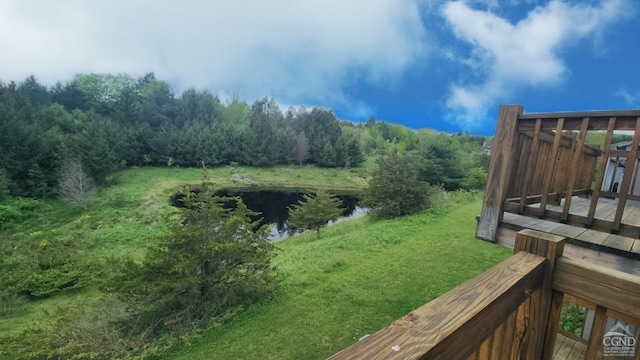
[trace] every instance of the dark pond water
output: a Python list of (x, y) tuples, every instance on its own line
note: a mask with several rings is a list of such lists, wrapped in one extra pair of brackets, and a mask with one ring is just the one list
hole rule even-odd
[[(250, 188), (252, 189), (233, 189), (221, 190), (215, 194), (219, 196), (237, 196), (241, 198), (248, 208), (260, 214), (262, 224), (272, 224), (270, 239), (272, 241), (279, 241), (296, 234), (295, 230), (289, 227), (287, 222), (288, 218), (288, 208), (301, 200), (305, 192), (299, 191), (271, 190), (259, 189)], [(364, 215), (365, 211), (358, 206), (359, 198), (354, 194), (349, 195), (336, 195), (342, 202), (343, 216), (336, 221), (337, 222), (347, 219)], [(173, 206), (181, 206), (181, 199), (184, 195), (177, 194), (172, 197), (171, 202)]]

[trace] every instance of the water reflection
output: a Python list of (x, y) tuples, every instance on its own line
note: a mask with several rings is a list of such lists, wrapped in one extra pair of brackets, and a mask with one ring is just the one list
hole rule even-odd
[[(296, 230), (292, 229), (287, 223), (288, 217), (288, 208), (300, 201), (305, 193), (277, 190), (256, 190), (252, 189), (246, 190), (228, 189), (217, 192), (216, 195), (223, 196), (237, 196), (241, 198), (248, 208), (261, 214), (263, 224), (272, 224), (270, 239), (272, 241), (279, 241), (296, 234)], [(359, 199), (354, 195), (338, 195), (337, 197), (342, 201), (343, 215), (336, 222), (349, 218), (360, 216), (364, 215), (364, 210), (357, 206)]]

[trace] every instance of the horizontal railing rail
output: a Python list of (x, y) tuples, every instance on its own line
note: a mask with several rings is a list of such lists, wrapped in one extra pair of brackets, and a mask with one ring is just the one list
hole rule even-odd
[(513, 256), (481, 274), (417, 309), (385, 328), (334, 355), (330, 359), (469, 359), (501, 359), (515, 357), (526, 359), (539, 359), (543, 351), (551, 298), (551, 277), (556, 259), (562, 252), (564, 238), (530, 230), (519, 232)]
[[(634, 359), (640, 359), (640, 329), (640, 277), (583, 261), (561, 257), (557, 261), (552, 286), (555, 297), (569, 298), (577, 306), (581, 306), (585, 309), (585, 313), (575, 313), (572, 321), (577, 322), (577, 317), (582, 322), (580, 332), (584, 336), (585, 328), (589, 329), (586, 339), (577, 339), (587, 344), (585, 355), (585, 360), (597, 359), (605, 354), (604, 341), (605, 334), (616, 327), (619, 321), (626, 326), (630, 326), (636, 331), (630, 331), (629, 336), (633, 337), (634, 356), (627, 358)], [(551, 312), (560, 313), (563, 309), (555, 308)], [(591, 312), (591, 316), (586, 316), (586, 312)], [(616, 354), (617, 349), (610, 349)]]
[[(475, 234), (480, 239), (495, 241), (504, 211), (547, 219), (575, 226), (631, 237), (640, 236), (640, 225), (623, 223), (623, 218), (628, 200), (640, 201), (640, 114), (640, 110), (626, 110), (536, 113), (523, 114), (524, 108), (519, 105), (501, 106), (497, 124), (482, 211)], [(617, 209), (611, 218), (595, 218), (600, 197), (617, 198)], [(633, 131), (633, 139), (624, 146), (612, 148), (615, 131)], [(572, 198), (582, 193), (592, 196), (588, 209), (572, 210)], [(605, 131), (604, 144), (591, 145), (586, 142), (588, 131)]]
[(424, 358), (465, 359), (480, 347), (487, 337), (492, 335), (523, 302), (530, 294), (541, 286), (544, 267), (545, 258), (524, 252), (520, 252), (491, 269), (468, 281), (401, 318), (388, 327), (336, 354), (330, 359), (361, 359)]
[[(523, 359), (552, 359), (557, 333), (586, 344), (585, 360), (600, 358), (608, 350), (603, 346), (605, 334), (621, 322), (638, 344), (640, 340), (640, 277), (583, 261), (562, 257), (565, 238), (531, 230), (523, 230), (517, 233), (513, 256), (481, 274), (417, 309), (383, 329), (334, 355), (330, 359), (464, 359), (485, 360), (514, 358)], [(640, 347), (631, 359), (640, 359)], [(559, 331), (559, 326), (567, 327), (567, 331)]]
[(558, 259), (552, 285), (554, 290), (569, 294), (581, 299), (627, 315), (640, 320), (640, 277), (587, 262), (563, 257)]

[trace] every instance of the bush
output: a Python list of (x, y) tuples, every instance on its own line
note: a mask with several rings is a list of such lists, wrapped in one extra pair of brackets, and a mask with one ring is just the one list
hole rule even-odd
[(0, 317), (9, 317), (14, 316), (19, 314), (25, 302), (24, 297), (13, 293), (6, 290), (8, 289), (3, 289), (0, 293)]
[(10, 226), (21, 222), (33, 215), (33, 211), (39, 208), (41, 204), (41, 202), (37, 200), (26, 198), (15, 198), (9, 200), (3, 204), (0, 204), (0, 229), (10, 228)]
[(390, 218), (414, 213), (428, 206), (430, 197), (439, 192), (439, 188), (431, 186), (427, 183), (418, 180), (418, 169), (414, 160), (407, 156), (402, 156), (394, 153), (378, 160), (378, 167), (373, 173), (362, 204), (370, 209), (370, 213), (375, 217)]
[(118, 329), (117, 324), (126, 318), (126, 312), (123, 304), (113, 297), (105, 296), (90, 302), (83, 302), (71, 307), (59, 308), (54, 312), (55, 318), (52, 329), (32, 326), (18, 336), (11, 338), (5, 338), (0, 340), (9, 345), (4, 348), (14, 348), (15, 352), (11, 354), (14, 358), (33, 359), (116, 359), (127, 358), (134, 353), (129, 352), (136, 345), (136, 341), (122, 336)]
[(471, 169), (463, 179), (461, 183), (462, 188), (466, 190), (481, 190), (485, 187), (487, 179), (487, 172), (481, 167), (476, 167)]

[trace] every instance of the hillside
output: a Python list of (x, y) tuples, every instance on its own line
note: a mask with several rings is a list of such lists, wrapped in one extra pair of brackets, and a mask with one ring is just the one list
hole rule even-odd
[(205, 331), (200, 338), (166, 355), (164, 359), (323, 359), (354, 342), (363, 335), (373, 333), (417, 307), (431, 300), (508, 257), (510, 250), (474, 239), (475, 215), (480, 211), (481, 199), (478, 195), (456, 194), (438, 208), (394, 220), (374, 221), (368, 218), (351, 220), (326, 229), (321, 240), (315, 240), (314, 234), (308, 233), (279, 243), (280, 252), (276, 259), (282, 284), (280, 290), (270, 299), (252, 307), (227, 323)]
[[(164, 358), (204, 359), (217, 358), (322, 358), (354, 342), (362, 335), (374, 332), (414, 308), (434, 298), (507, 257), (510, 251), (473, 239), (475, 218), (480, 210), (480, 196), (467, 193), (451, 193), (436, 208), (395, 220), (375, 221), (366, 217), (341, 223), (324, 230), (322, 239), (316, 241), (314, 234), (305, 234), (279, 243), (275, 259), (280, 285), (277, 292), (269, 298), (238, 312), (223, 323), (203, 332), (200, 338), (181, 339), (187, 341)], [(60, 332), (80, 333), (84, 336), (104, 337), (87, 327), (109, 311), (110, 295), (106, 293), (112, 264), (124, 258), (144, 259), (147, 247), (167, 232), (167, 217), (176, 210), (169, 205), (169, 197), (181, 186), (198, 183), (203, 176), (200, 169), (137, 167), (115, 173), (107, 179), (109, 186), (102, 188), (97, 201), (84, 207), (75, 207), (60, 201), (28, 201), (20, 219), (3, 223), (0, 235), (3, 255), (1, 265), (5, 290), (22, 281), (31, 295), (19, 297), (3, 294), (0, 318), (0, 357), (25, 358), (50, 356), (52, 349), (60, 349)], [(366, 186), (367, 168), (349, 169), (326, 169), (303, 166), (281, 166), (262, 169), (238, 166), (224, 166), (208, 171), (209, 181), (220, 187), (248, 186), (236, 179), (251, 179), (251, 186), (311, 188), (354, 191)]]

